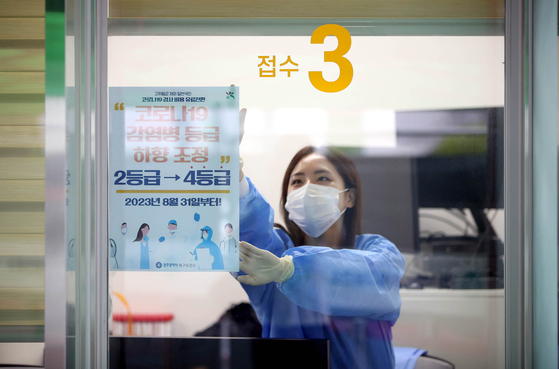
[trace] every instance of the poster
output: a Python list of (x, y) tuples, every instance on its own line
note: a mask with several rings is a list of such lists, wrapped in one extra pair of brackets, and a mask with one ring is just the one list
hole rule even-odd
[(237, 87), (111, 87), (109, 91), (110, 120), (109, 157), (110, 269), (132, 271), (238, 271), (239, 251), (239, 191), (239, 95)]

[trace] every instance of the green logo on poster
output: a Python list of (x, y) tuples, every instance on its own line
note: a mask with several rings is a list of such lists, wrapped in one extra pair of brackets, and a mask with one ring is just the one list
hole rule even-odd
[(235, 99), (234, 94), (234, 92), (226, 92), (227, 97), (225, 98), (229, 99), (230, 98)]

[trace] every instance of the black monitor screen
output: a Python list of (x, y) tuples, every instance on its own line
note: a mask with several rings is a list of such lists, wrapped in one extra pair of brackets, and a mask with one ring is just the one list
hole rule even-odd
[(502, 108), (487, 108), (483, 109), (471, 109), (436, 111), (398, 112), (396, 116), (398, 135), (398, 145), (406, 145), (418, 148), (413, 157), (419, 207), (444, 208), (473, 208), (482, 209), (503, 207), (503, 186), (504, 166), (503, 131), (504, 121)]
[(419, 207), (450, 208), (487, 208), (486, 191), (487, 182), (486, 178), (487, 164), (486, 156), (470, 156), (431, 157), (419, 158), (414, 160), (417, 178), (417, 190)]

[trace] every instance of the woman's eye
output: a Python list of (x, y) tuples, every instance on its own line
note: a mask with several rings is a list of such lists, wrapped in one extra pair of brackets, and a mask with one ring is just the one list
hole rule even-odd
[(322, 176), (318, 178), (318, 181), (330, 181), (330, 179), (328, 177)]
[(302, 181), (298, 179), (294, 179), (291, 184), (292, 185), (294, 185), (302, 183)]

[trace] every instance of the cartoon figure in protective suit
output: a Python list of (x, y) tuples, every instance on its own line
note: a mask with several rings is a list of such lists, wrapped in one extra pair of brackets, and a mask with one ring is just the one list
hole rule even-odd
[(224, 269), (223, 259), (221, 252), (219, 248), (211, 239), (213, 235), (213, 231), (209, 226), (205, 226), (205, 227), (201, 229), (201, 238), (204, 240), (194, 249), (195, 260), (199, 261), (199, 269), (203, 270), (205, 269), (210, 270), (208, 269), (215, 270)]

